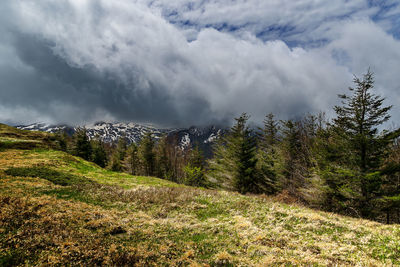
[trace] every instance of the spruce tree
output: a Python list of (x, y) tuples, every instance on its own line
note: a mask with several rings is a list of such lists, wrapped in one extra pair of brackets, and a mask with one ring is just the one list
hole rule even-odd
[(170, 180), (176, 180), (172, 176), (172, 165), (169, 151), (170, 149), (170, 145), (168, 142), (167, 137), (166, 135), (161, 138), (157, 144), (155, 151), (156, 151), (155, 155), (156, 161), (156, 171), (157, 177), (158, 177)]
[(299, 125), (299, 121), (288, 120), (286, 121), (281, 121), (283, 138), (283, 149), (284, 159), (283, 174), (285, 178), (283, 185), (283, 187), (293, 194), (297, 193), (297, 189), (302, 186), (304, 178), (303, 173), (301, 161), (302, 159), (301, 150), (302, 146), (301, 141), (301, 134)]
[(65, 130), (60, 130), (55, 133), (55, 137), (58, 143), (58, 148), (62, 151), (67, 152), (68, 150), (68, 141), (69, 137), (66, 132)]
[(107, 155), (104, 144), (101, 140), (94, 140), (92, 143), (93, 149), (92, 147), (93, 153), (93, 162), (100, 166), (104, 168), (107, 164)]
[(128, 140), (125, 135), (122, 135), (118, 140), (117, 147), (117, 151), (119, 155), (121, 161), (123, 161), (125, 158), (128, 146)]
[(120, 155), (118, 151), (114, 151), (111, 157), (110, 165), (109, 167), (112, 171), (121, 172), (123, 170), (123, 166), (121, 162)]
[(274, 115), (273, 113), (268, 113), (270, 114), (267, 114), (263, 122), (264, 126), (263, 130), (263, 134), (261, 137), (261, 145), (266, 148), (270, 148), (277, 143), (278, 139), (279, 123), (275, 120)]
[(378, 95), (373, 94), (374, 82), (373, 74), (369, 69), (362, 79), (355, 77), (354, 80), (355, 88), (349, 87), (350, 95), (339, 95), (343, 105), (334, 107), (337, 116), (333, 122), (336, 133), (343, 139), (347, 141), (347, 152), (346, 157), (347, 163), (352, 165), (357, 174), (356, 184), (351, 185), (360, 191), (359, 208), (363, 217), (370, 217), (370, 213), (373, 212), (372, 201), (380, 195), (382, 182), (382, 178), (377, 171), (381, 168), (386, 156), (387, 148), (398, 135), (397, 132), (390, 132), (386, 130), (379, 132), (379, 127), (390, 118), (389, 112), (392, 106), (384, 106), (383, 102), (385, 99)]
[(211, 179), (216, 178), (223, 182), (231, 188), (241, 193), (245, 193), (250, 192), (257, 193), (261, 191), (259, 176), (257, 176), (256, 167), (257, 162), (256, 153), (256, 139), (253, 132), (246, 124), (249, 117), (247, 114), (243, 113), (239, 118), (235, 118), (236, 122), (235, 124), (225, 136), (221, 138), (214, 148), (214, 158), (210, 161)]
[(92, 148), (86, 132), (86, 128), (79, 128), (75, 131), (74, 138), (74, 154), (86, 160), (91, 160), (92, 152)]
[(139, 163), (138, 147), (135, 143), (131, 143), (129, 147), (128, 148), (128, 160), (130, 171), (130, 173), (133, 175), (138, 175)]
[(145, 175), (150, 176), (154, 175), (155, 167), (155, 156), (154, 149), (155, 143), (151, 132), (147, 132), (140, 142), (139, 147), (139, 153), (140, 159), (142, 163)]
[(260, 135), (258, 148), (257, 155), (258, 160), (257, 167), (258, 172), (265, 182), (265, 187), (263, 191), (268, 194), (272, 194), (276, 192), (278, 188), (277, 179), (277, 173), (275, 163), (277, 156), (276, 150), (276, 146), (278, 141), (278, 128), (279, 130), (278, 122), (274, 119), (274, 115), (271, 113), (266, 116), (264, 123), (264, 127)]

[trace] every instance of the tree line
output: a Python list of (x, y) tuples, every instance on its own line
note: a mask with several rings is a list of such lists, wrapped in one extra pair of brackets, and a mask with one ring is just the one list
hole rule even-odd
[(138, 144), (128, 144), (126, 138), (120, 138), (117, 144), (105, 144), (98, 138), (89, 141), (84, 129), (78, 129), (72, 138), (62, 133), (58, 134), (61, 149), (115, 171), (124, 171), (136, 175), (156, 176), (176, 182), (197, 186), (222, 188), (243, 193), (277, 195), (313, 207), (343, 214), (377, 220), (388, 223), (400, 222), (400, 129), (383, 129), (383, 124), (389, 120), (392, 106), (384, 106), (384, 98), (373, 93), (374, 83), (373, 73), (369, 70), (362, 78), (354, 77), (354, 87), (350, 87), (348, 94), (338, 95), (342, 103), (334, 107), (335, 117), (329, 121), (323, 113), (311, 114), (296, 119), (276, 120), (274, 114), (267, 114), (262, 127), (256, 130), (248, 126), (249, 116), (245, 113), (235, 119), (234, 125), (214, 143), (212, 158), (205, 160), (202, 152), (196, 147), (183, 149), (178, 146), (177, 137), (165, 136), (156, 141), (150, 133), (146, 134)]
[(123, 136), (115, 143), (104, 143), (99, 136), (89, 140), (89, 139), (85, 128), (77, 128), (72, 136), (70, 136), (62, 131), (56, 134), (58, 145), (61, 150), (95, 163), (99, 166), (117, 172), (125, 172), (139, 176), (155, 176), (175, 182), (195, 186), (210, 187), (211, 185), (206, 181), (205, 174), (205, 160), (202, 151), (196, 147), (181, 148), (178, 144), (178, 137), (165, 135), (160, 138), (156, 139), (151, 132), (146, 133), (141, 139), (139, 143), (129, 143), (128, 139)]

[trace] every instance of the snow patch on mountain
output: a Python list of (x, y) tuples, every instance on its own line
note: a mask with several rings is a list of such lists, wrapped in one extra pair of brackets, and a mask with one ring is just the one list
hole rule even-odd
[(180, 147), (183, 149), (190, 147), (191, 142), (190, 138), (189, 133), (186, 133), (181, 139), (180, 143)]
[(197, 146), (204, 151), (205, 154), (211, 154), (211, 147), (218, 137), (222, 135), (225, 130), (222, 128), (214, 126), (206, 127), (197, 127), (193, 126), (189, 128), (169, 129), (157, 128), (151, 125), (132, 123), (125, 123), (117, 122), (113, 123), (109, 122), (98, 122), (93, 124), (75, 127), (73, 127), (66, 125), (53, 125), (41, 123), (36, 123), (28, 125), (23, 125), (17, 126), (18, 129), (40, 131), (54, 133), (65, 130), (67, 133), (72, 135), (78, 128), (85, 128), (89, 139), (99, 138), (101, 140), (108, 143), (115, 143), (121, 138), (126, 138), (129, 143), (139, 143), (143, 136), (150, 132), (156, 140), (160, 139), (164, 135), (168, 136), (172, 141), (173, 138), (181, 149), (186, 149), (193, 146)]

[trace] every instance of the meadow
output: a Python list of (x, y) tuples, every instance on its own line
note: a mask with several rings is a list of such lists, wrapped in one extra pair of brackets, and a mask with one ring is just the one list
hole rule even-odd
[(242, 195), (238, 193), (185, 186), (154, 177), (134, 176), (104, 169), (82, 159), (54, 149), (50, 134), (22, 131), (0, 124), (0, 266), (29, 265), (65, 265), (196, 266), (294, 266), (298, 265), (319, 266), (383, 266), (400, 265), (400, 225), (386, 225), (367, 220), (347, 217), (310, 209), (295, 203), (287, 204), (265, 195)]

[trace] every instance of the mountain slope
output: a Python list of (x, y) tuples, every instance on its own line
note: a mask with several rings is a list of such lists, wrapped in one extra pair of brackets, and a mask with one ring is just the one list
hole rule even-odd
[[(366, 220), (356, 219), (313, 210), (295, 205), (286, 205), (264, 196), (245, 196), (231, 192), (208, 190), (178, 185), (165, 180), (151, 177), (139, 177), (104, 170), (93, 164), (65, 153), (45, 148), (50, 135), (43, 139), (15, 130), (23, 140), (35, 140), (41, 145), (39, 149), (15, 149), (3, 148), (0, 153), (0, 265), (43, 265), (47, 264), (106, 265), (174, 266), (179, 265), (245, 266), (294, 265), (358, 265), (363, 266), (400, 264), (400, 227), (396, 225), (384, 225)], [(12, 130), (1, 130), (5, 127), (0, 124), (0, 137)]]
[[(167, 129), (157, 128), (149, 125), (145, 125), (134, 123), (123, 123), (117, 122), (113, 123), (105, 122), (99, 122), (92, 125), (86, 125), (84, 126), (87, 131), (87, 135), (91, 139), (98, 137), (103, 141), (109, 143), (118, 141), (119, 138), (124, 137), (128, 139), (128, 142), (138, 143), (146, 133), (151, 132), (156, 140), (157, 139), (164, 135), (167, 135), (171, 141), (175, 143), (182, 148), (196, 145), (205, 152), (206, 156), (211, 155), (211, 147), (217, 137), (224, 133), (224, 129), (221, 127), (212, 126), (206, 127), (197, 127), (193, 126), (189, 128), (177, 128)], [(24, 130), (48, 132), (49, 133), (54, 133), (63, 130), (72, 135), (76, 128), (66, 125), (52, 125), (40, 123), (33, 123), (35, 124), (17, 126), (17, 128)]]

